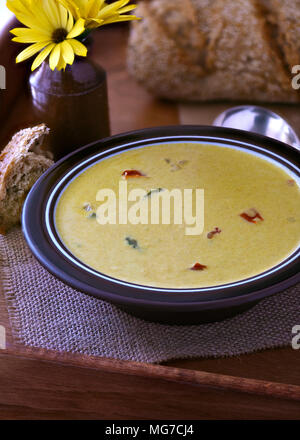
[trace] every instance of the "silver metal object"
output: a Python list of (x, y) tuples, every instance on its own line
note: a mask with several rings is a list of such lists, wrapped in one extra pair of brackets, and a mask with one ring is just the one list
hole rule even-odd
[(290, 145), (297, 149), (300, 149), (300, 142), (298, 137), (290, 125), (279, 115), (263, 107), (246, 105), (244, 106), (239, 106), (231, 108), (225, 111), (218, 116), (213, 123), (213, 125), (244, 130), (261, 134), (273, 138)]

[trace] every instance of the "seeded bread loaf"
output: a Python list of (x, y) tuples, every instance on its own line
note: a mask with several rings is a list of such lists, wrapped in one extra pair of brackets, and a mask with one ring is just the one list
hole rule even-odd
[(0, 233), (4, 234), (13, 226), (19, 223), (21, 215), (23, 204), (30, 189), (43, 172), (53, 164), (53, 161), (46, 157), (41, 149), (44, 137), (50, 130), (43, 124), (35, 127), (22, 130), (16, 134), (2, 152), (0, 156)]
[(291, 87), (292, 78), (291, 69), (294, 64), (300, 64), (300, 0), (171, 0), (144, 0), (139, 4), (137, 13), (144, 20), (132, 24), (129, 41), (128, 54), (128, 64), (129, 72), (150, 91), (156, 95), (169, 99), (198, 101), (217, 100), (234, 100), (272, 102), (300, 102), (300, 93)]

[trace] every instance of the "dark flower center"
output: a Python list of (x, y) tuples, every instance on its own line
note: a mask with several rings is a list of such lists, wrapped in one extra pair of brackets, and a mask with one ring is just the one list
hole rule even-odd
[(66, 38), (68, 33), (67, 32), (64, 28), (60, 28), (58, 29), (57, 29), (53, 32), (52, 37), (53, 42), (57, 44), (63, 42)]

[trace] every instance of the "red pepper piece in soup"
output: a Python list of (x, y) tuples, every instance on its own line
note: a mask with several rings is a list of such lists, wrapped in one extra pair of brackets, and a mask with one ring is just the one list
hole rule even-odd
[(259, 221), (264, 221), (264, 219), (258, 211), (253, 208), (247, 212), (243, 212), (240, 216), (241, 217), (247, 221), (253, 223), (257, 223), (256, 219), (261, 220)]
[(203, 265), (198, 262), (197, 262), (189, 269), (194, 270), (203, 270), (207, 268), (207, 266), (205, 265)]
[(215, 227), (214, 230), (210, 231), (207, 235), (208, 240), (209, 239), (211, 239), (217, 234), (219, 234), (223, 231), (217, 227)]
[(146, 176), (144, 174), (137, 170), (125, 170), (122, 174), (122, 175), (125, 179), (129, 178), (144, 177)]

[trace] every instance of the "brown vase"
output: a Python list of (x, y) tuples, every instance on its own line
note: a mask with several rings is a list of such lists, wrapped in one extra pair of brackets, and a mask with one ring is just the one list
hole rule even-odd
[(86, 58), (78, 58), (73, 65), (67, 67), (65, 71), (52, 70), (46, 62), (36, 71), (30, 75), (30, 85), (33, 109), (35, 117), (38, 122), (44, 122), (50, 129), (50, 135), (47, 142), (47, 148), (52, 153), (55, 160), (60, 158), (82, 146), (110, 135), (109, 117), (107, 93), (106, 73), (102, 68)]

